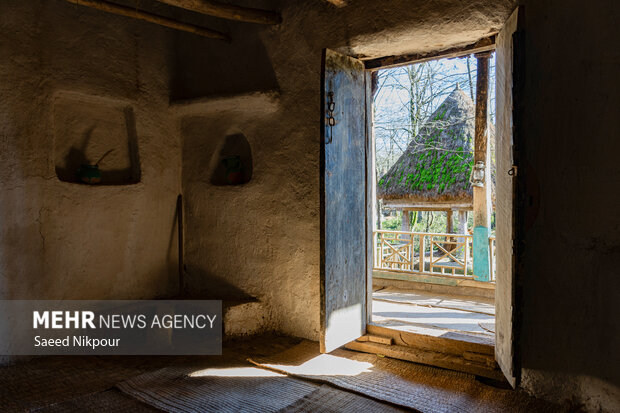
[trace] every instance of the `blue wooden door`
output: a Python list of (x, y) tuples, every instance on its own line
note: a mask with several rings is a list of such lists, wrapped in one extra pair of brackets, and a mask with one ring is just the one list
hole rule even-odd
[(365, 334), (366, 328), (366, 287), (367, 273), (366, 218), (367, 214), (366, 199), (366, 106), (366, 75), (364, 65), (361, 61), (326, 49), (324, 55), (322, 104), (324, 113), (322, 125), (321, 176), (321, 249), (321, 351), (328, 352)]

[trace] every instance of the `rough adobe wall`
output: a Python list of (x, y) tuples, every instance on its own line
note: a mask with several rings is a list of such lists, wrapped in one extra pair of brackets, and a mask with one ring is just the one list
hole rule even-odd
[[(31, 1), (5, 0), (0, 7), (0, 95), (0, 166), (1, 200), (0, 295), (4, 298), (145, 298), (169, 292), (175, 281), (174, 199), (180, 188), (181, 148), (175, 124), (168, 119), (169, 30), (67, 5), (63, 0)], [(254, 29), (264, 48), (261, 71), (273, 68), (275, 80), (237, 82), (240, 68), (253, 69), (251, 63), (217, 46), (217, 59), (231, 59), (230, 71), (224, 62), (213, 74), (218, 87), (204, 87), (204, 93), (224, 93), (278, 87), (282, 95), (276, 112), (258, 116), (229, 111), (227, 115), (197, 116), (182, 123), (185, 161), (183, 187), (188, 199), (188, 280), (195, 289), (211, 288), (214, 276), (224, 280), (223, 291), (251, 295), (265, 303), (266, 327), (316, 340), (319, 326), (319, 198), (320, 50), (325, 47), (369, 57), (437, 49), (467, 43), (498, 29), (514, 7), (512, 1), (354, 1), (340, 10), (318, 0), (282, 3), (284, 22), (280, 27)], [(532, 393), (559, 401), (570, 398), (590, 409), (613, 409), (617, 401), (618, 285), (616, 280), (618, 205), (616, 160), (618, 125), (613, 116), (618, 105), (618, 84), (614, 81), (619, 51), (602, 40), (614, 36), (619, 7), (595, 8), (574, 1), (527, 2), (527, 71), (526, 100), (528, 177), (537, 176), (526, 188), (540, 207), (529, 224), (525, 250), (522, 341), (523, 385)], [(52, 99), (60, 89), (96, 95), (134, 107), (141, 163), (142, 183), (121, 187), (90, 187), (58, 182), (54, 172)], [(210, 161), (208, 147), (227, 135), (240, 132), (248, 138), (254, 155), (254, 179), (245, 187), (215, 189), (200, 177), (201, 168)], [(179, 94), (190, 93), (213, 44), (207, 40), (196, 40), (199, 57), (178, 55)], [(243, 24), (232, 28), (236, 41), (246, 35)], [(182, 72), (187, 66), (196, 77), (183, 83)]]
[(620, 285), (618, 278), (620, 216), (617, 209), (620, 204), (618, 162), (620, 128), (617, 115), (620, 104), (620, 85), (617, 79), (617, 68), (620, 57), (619, 48), (599, 40), (617, 37), (620, 8), (617, 4), (606, 8), (588, 7), (575, 0), (567, 1), (527, 1), (525, 5), (525, 97), (523, 163), (526, 188), (525, 222), (521, 222), (526, 232), (521, 278), (523, 292), (521, 342), (523, 385), (532, 392), (556, 400), (572, 399), (590, 411), (618, 411), (620, 407), (620, 357), (617, 352), (620, 347)]
[[(617, 354), (612, 351), (618, 347), (618, 289), (613, 264), (618, 261), (617, 240), (617, 193), (612, 190), (617, 179), (614, 137), (618, 135), (617, 122), (612, 121), (611, 111), (618, 106), (618, 88), (613, 71), (618, 58), (617, 50), (598, 40), (611, 36), (618, 9), (584, 8), (577, 2), (527, 2), (527, 48), (526, 127), (528, 131), (526, 157), (539, 181), (526, 187), (529, 195), (541, 194), (537, 220), (519, 225), (528, 225), (524, 266), (522, 306), (524, 318), (522, 330), (523, 386), (532, 393), (556, 401), (570, 400), (591, 410), (614, 408), (617, 398)], [(284, 23), (280, 27), (257, 30), (273, 67), (281, 94), (279, 112), (249, 125), (233, 116), (220, 118), (222, 129), (239, 127), (249, 139), (260, 159), (255, 160), (255, 186), (220, 192), (184, 174), (184, 191), (190, 195), (191, 224), (209, 233), (188, 241), (188, 262), (253, 295), (269, 306), (269, 328), (314, 339), (318, 338), (319, 290), (319, 198), (320, 50), (325, 47), (369, 57), (437, 49), (470, 42), (499, 28), (514, 8), (514, 2), (396, 1), (375, 2), (358, 0), (340, 10), (320, 1), (286, 2), (282, 3)], [(249, 247), (248, 257), (209, 247), (215, 238), (233, 240), (239, 251)], [(236, 73), (221, 71), (220, 85), (234, 84)], [(223, 202), (229, 208), (211, 209), (200, 207), (202, 201)], [(201, 64), (185, 56), (180, 61), (186, 65)], [(591, 225), (601, 216), (607, 217), (604, 225)], [(188, 170), (196, 167), (189, 158), (183, 167)], [(584, 151), (585, 138), (596, 143)], [(216, 140), (226, 133), (216, 132)]]
[[(4, 0), (0, 6), (0, 181), (2, 191), (0, 202), (0, 299), (109, 299), (150, 298), (176, 291), (175, 201), (180, 189), (180, 142), (173, 123), (168, 116), (168, 74), (171, 32), (149, 24), (110, 15), (57, 0), (34, 1)], [(132, 185), (91, 186), (59, 181), (55, 172), (55, 140), (59, 142), (70, 133), (92, 133), (102, 144), (115, 133), (123, 137), (125, 122), (135, 130), (141, 167), (141, 182)], [(116, 120), (101, 108), (121, 108)], [(73, 117), (72, 129), (63, 129), (73, 110), (81, 115)], [(131, 115), (123, 119), (124, 108), (131, 108)], [(119, 123), (114, 130), (106, 121)], [(120, 168), (128, 162), (120, 159)], [(108, 161), (115, 162), (112, 154)]]
[[(190, 289), (205, 291), (211, 288), (233, 297), (246, 294), (259, 300), (267, 307), (265, 328), (313, 339), (319, 338), (319, 218), (319, 171), (321, 50), (327, 47), (344, 52), (374, 57), (407, 52), (428, 51), (471, 43), (499, 29), (513, 8), (512, 2), (476, 1), (465, 5), (457, 1), (430, 2), (424, 1), (357, 1), (340, 10), (323, 1), (282, 2), (283, 25), (276, 27), (254, 29), (266, 54), (259, 59), (257, 67), (247, 66), (248, 77), (272, 67), (280, 94), (277, 112), (258, 116), (244, 114), (240, 103), (239, 110), (216, 115), (204, 114), (182, 122), (181, 132), (184, 144), (183, 189), (187, 202), (188, 222), (186, 259)], [(254, 160), (254, 177), (250, 183), (239, 187), (214, 187), (208, 181), (207, 167), (217, 146), (227, 134), (242, 132), (251, 143)], [(247, 58), (234, 46), (228, 53), (220, 47), (199, 57), (189, 53), (179, 53), (176, 80), (181, 85), (183, 73), (212, 73), (213, 69), (203, 66), (214, 60), (219, 67), (216, 87), (210, 88), (215, 94), (239, 93), (238, 83), (249, 84), (243, 73), (236, 70)], [(252, 44), (243, 25), (233, 28), (233, 45), (237, 42)], [(273, 82), (252, 82), (261, 90), (273, 87)], [(180, 35), (178, 41), (183, 44), (190, 40)], [(229, 63), (231, 70), (222, 70)]]

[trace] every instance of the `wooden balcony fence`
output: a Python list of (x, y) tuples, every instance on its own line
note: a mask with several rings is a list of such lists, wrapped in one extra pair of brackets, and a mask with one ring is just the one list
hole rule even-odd
[[(375, 248), (374, 261), (374, 269), (426, 275), (440, 275), (459, 278), (474, 279), (472, 250), (473, 237), (468, 234), (450, 234), (378, 230), (374, 232)], [(495, 282), (495, 237), (489, 237), (489, 245), (490, 281)]]

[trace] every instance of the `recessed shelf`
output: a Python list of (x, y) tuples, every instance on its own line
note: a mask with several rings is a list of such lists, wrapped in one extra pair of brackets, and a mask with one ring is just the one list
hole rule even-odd
[(216, 186), (237, 185), (245, 184), (251, 180), (253, 171), (252, 154), (250, 145), (246, 137), (242, 133), (230, 135), (225, 137), (222, 146), (216, 153), (215, 166), (211, 175), (211, 183)]

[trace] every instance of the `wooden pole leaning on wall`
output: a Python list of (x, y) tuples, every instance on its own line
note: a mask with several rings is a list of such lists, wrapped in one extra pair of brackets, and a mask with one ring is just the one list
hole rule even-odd
[(160, 25), (166, 27), (199, 35), (204, 37), (227, 41), (230, 41), (230, 37), (223, 33), (209, 29), (181, 22), (165, 17), (134, 8), (123, 6), (103, 0), (64, 0), (72, 4), (88, 7), (113, 14), (124, 16)]
[(281, 17), (278, 13), (266, 10), (249, 8), (232, 5), (209, 0), (156, 0), (162, 3), (206, 15), (225, 19), (252, 23), (272, 25), (278, 24), (282, 21)]
[(177, 198), (176, 207), (177, 216), (178, 236), (178, 259), (179, 293), (182, 297), (185, 293), (185, 279), (184, 256), (184, 234), (183, 211), (183, 198), (180, 193)]

